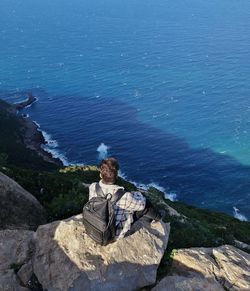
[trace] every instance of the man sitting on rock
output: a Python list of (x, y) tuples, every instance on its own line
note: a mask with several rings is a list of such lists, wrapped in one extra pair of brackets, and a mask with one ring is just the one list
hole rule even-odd
[[(116, 159), (112, 158), (107, 158), (101, 162), (100, 167), (100, 178), (99, 185), (104, 195), (108, 195), (109, 194), (114, 195), (118, 190), (122, 190), (125, 192), (120, 199), (116, 203), (114, 207), (115, 211), (116, 237), (117, 240), (125, 236), (129, 231), (133, 222), (134, 222), (144, 215), (153, 220), (159, 220), (160, 216), (152, 207), (149, 202), (139, 191), (131, 192), (126, 192), (123, 187), (115, 184), (118, 175), (119, 165)], [(94, 197), (97, 197), (96, 188), (96, 183), (92, 183), (89, 187), (89, 200)]]

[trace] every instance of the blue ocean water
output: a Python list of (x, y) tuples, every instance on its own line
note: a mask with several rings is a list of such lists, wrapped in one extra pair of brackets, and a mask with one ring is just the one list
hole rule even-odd
[(202, 207), (223, 211), (229, 214), (242, 215), (249, 219), (250, 207), (250, 44), (249, 36), (250, 18), (250, 4), (248, 0), (211, 1), (197, 0), (126, 0), (84, 0), (42, 0), (0, 0), (0, 96), (13, 102), (24, 98), (27, 91), (31, 90), (40, 100), (25, 110), (55, 142), (50, 142), (50, 147), (55, 149), (72, 163), (97, 163), (101, 154), (114, 155), (120, 160), (122, 172), (131, 180), (144, 184), (155, 183), (169, 193), (176, 194), (178, 200)]

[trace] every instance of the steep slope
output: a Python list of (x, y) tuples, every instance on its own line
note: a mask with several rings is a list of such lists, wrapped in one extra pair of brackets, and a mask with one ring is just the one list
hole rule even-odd
[(34, 196), (29, 193), (25, 190), (18, 184), (7, 176), (0, 172), (0, 228), (12, 228), (35, 229), (40, 225), (45, 223), (46, 221), (45, 211), (41, 205)]

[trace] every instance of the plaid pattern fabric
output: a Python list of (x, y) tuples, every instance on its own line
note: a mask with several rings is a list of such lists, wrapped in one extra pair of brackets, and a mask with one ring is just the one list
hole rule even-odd
[[(116, 235), (117, 239), (124, 237), (125, 235), (130, 229), (133, 222), (133, 215), (135, 211), (140, 211), (144, 209), (146, 204), (146, 199), (141, 193), (137, 191), (138, 192), (126, 192), (118, 202), (115, 206), (116, 220)], [(105, 195), (109, 193), (113, 195), (118, 189), (125, 189), (117, 185), (111, 185), (103, 184), (101, 180), (99, 183)], [(95, 182), (89, 186), (89, 201), (92, 197), (96, 197), (97, 195), (95, 191)]]
[(117, 224), (116, 235), (119, 239), (120, 238), (124, 237), (125, 235), (130, 229), (133, 222), (133, 215), (135, 211), (140, 211), (144, 209), (146, 204), (146, 200), (144, 196), (139, 192), (126, 192), (122, 197), (117, 203), (115, 206), (116, 218), (116, 226)]

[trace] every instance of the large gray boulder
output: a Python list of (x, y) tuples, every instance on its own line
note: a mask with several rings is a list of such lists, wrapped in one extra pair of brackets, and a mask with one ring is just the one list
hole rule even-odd
[(36, 198), (29, 193), (13, 180), (7, 176), (0, 172), (0, 229), (22, 228), (25, 229), (36, 229), (40, 225), (46, 223), (46, 219), (45, 212), (43, 208)]
[(33, 231), (23, 230), (0, 230), (0, 270), (10, 269), (13, 266), (20, 266), (24, 264), (31, 256), (31, 251), (33, 247), (32, 241), (33, 237)]
[(7, 291), (17, 291), (28, 290), (24, 285), (17, 274), (18, 269), (26, 265), (30, 261), (33, 251), (34, 247), (32, 243), (33, 233), (32, 231), (22, 230), (1, 230), (0, 233), (0, 290)]
[(127, 291), (136, 289), (154, 283), (156, 279), (156, 272), (167, 245), (170, 228), (169, 224), (161, 222), (151, 223), (141, 220), (135, 224), (133, 234), (125, 238), (104, 247), (97, 244), (87, 236), (85, 229), (82, 223), (82, 216), (78, 215), (66, 220), (54, 222), (46, 225), (40, 226), (35, 234), (36, 251), (33, 258), (33, 270), (43, 288), (49, 291), (61, 291), (72, 290), (77, 291), (88, 290), (99, 291), (112, 290)]
[(250, 290), (250, 254), (247, 253), (229, 245), (225, 245), (217, 248), (201, 248), (181, 249), (176, 251), (173, 258), (173, 263), (171, 269), (170, 274), (163, 279), (161, 281), (152, 291), (170, 291), (174, 290), (179, 291), (185, 290), (186, 291), (200, 290), (209, 291), (215, 291), (232, 290), (245, 291)]

